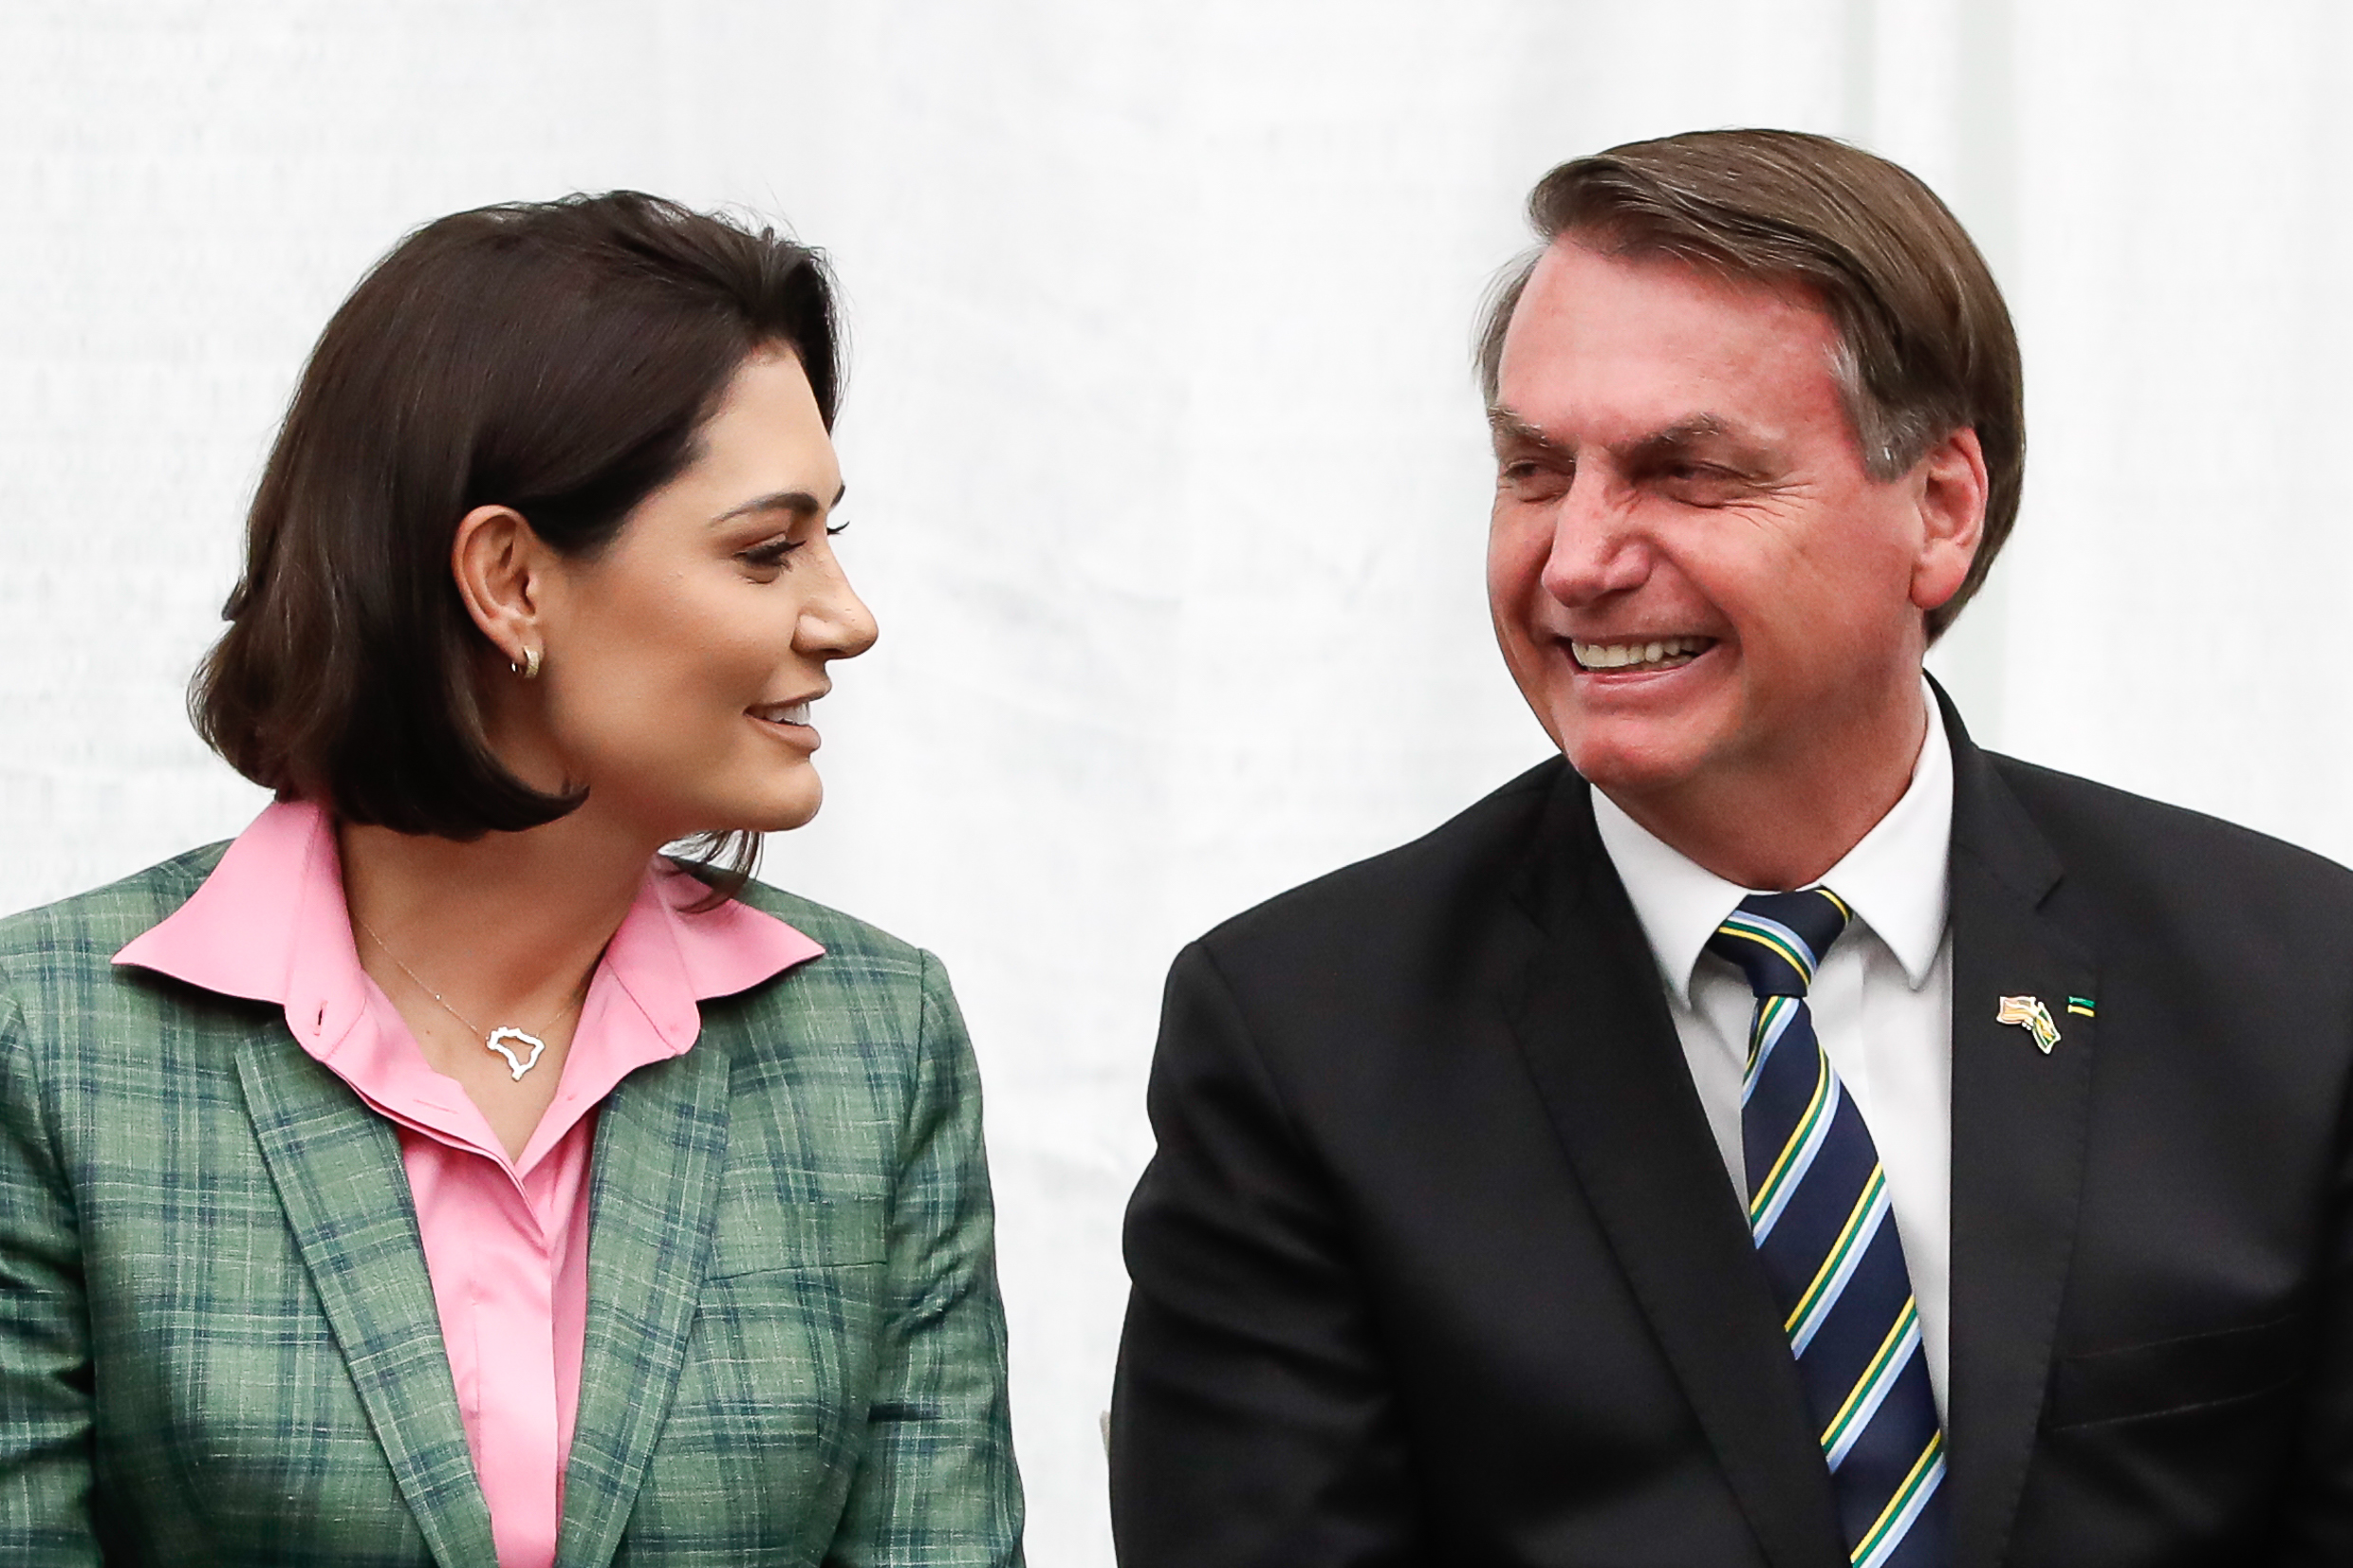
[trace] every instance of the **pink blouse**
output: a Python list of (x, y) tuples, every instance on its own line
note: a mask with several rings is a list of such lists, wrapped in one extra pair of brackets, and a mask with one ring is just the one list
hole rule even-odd
[(491, 1518), (500, 1568), (550, 1568), (559, 1534), (565, 1467), (577, 1410), (587, 1302), (588, 1183), (596, 1106), (632, 1070), (688, 1051), (700, 1032), (699, 1000), (736, 993), (823, 953), (818, 944), (776, 918), (733, 900), (701, 914), (687, 912), (704, 886), (656, 862), (593, 975), (554, 1098), (519, 1159), (511, 1159), (457, 1081), (431, 1070), (395, 1006), (361, 967), (347, 913), (332, 821), (315, 804), (273, 803), (238, 838), (190, 901), (114, 956), (214, 992), (281, 1005), (296, 1042), (396, 1126), (461, 1416)]

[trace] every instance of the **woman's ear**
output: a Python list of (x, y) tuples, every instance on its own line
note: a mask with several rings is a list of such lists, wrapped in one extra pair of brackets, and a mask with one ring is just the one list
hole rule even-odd
[(1981, 542), (1990, 483), (1981, 445), (1973, 429), (1965, 426), (1948, 435), (1922, 457), (1915, 471), (1921, 526), (1920, 545), (1913, 575), (1911, 600), (1921, 611), (1933, 611), (1947, 602), (1962, 586)]
[(473, 507), (458, 524), (452, 548), (452, 570), (459, 591), (475, 624), (515, 670), (536, 675), (542, 655), (538, 574), (547, 549), (520, 513), (503, 505)]

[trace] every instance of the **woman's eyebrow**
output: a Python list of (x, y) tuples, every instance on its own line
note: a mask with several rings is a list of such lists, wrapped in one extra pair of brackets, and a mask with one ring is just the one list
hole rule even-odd
[(801, 516), (813, 516), (839, 505), (846, 491), (845, 482), (837, 490), (831, 502), (823, 504), (810, 491), (796, 489), (774, 492), (751, 499), (727, 510), (713, 519), (713, 525), (716, 526), (751, 514), (769, 511), (786, 511)]

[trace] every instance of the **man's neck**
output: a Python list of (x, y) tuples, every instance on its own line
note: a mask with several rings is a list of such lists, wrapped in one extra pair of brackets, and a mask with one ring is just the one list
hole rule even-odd
[(1611, 800), (1646, 831), (1699, 866), (1740, 887), (1761, 891), (1798, 889), (1815, 884), (1881, 821), (1908, 789), (1929, 723), (1938, 722), (1932, 704), (1918, 686), (1909, 708), (1844, 741), (1817, 747), (1805, 758), (1696, 780), (1670, 790), (1644, 793), (1607, 791)]

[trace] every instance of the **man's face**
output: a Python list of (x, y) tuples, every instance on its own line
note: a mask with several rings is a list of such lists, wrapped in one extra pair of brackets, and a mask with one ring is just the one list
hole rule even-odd
[(1915, 744), (1924, 609), (1955, 592), (1975, 544), (1973, 513), (1957, 540), (1953, 472), (1983, 474), (1967, 431), (1904, 475), (1882, 485), (1867, 475), (1831, 370), (1838, 337), (1831, 320), (1808, 297), (1720, 279), (1669, 259), (1618, 259), (1564, 237), (1539, 260), (1503, 343), (1494, 428), (1499, 474), (1488, 550), (1491, 608), (1504, 655), (1525, 697), (1577, 770), (1621, 801), (1666, 800), (1695, 785), (1817, 777), (1891, 712), (1909, 715)]

